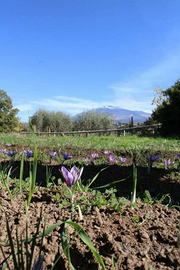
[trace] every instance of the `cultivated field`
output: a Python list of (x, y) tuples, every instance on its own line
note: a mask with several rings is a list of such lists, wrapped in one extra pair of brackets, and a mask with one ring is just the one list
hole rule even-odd
[(43, 268), (33, 268), (37, 269), (114, 269), (118, 270), (125, 269), (180, 269), (180, 234), (179, 230), (180, 214), (180, 143), (178, 139), (130, 136), (125, 137), (109, 136), (98, 137), (94, 136), (85, 137), (67, 136), (59, 137), (12, 134), (0, 134), (0, 157), (1, 161), (0, 180), (0, 203), (1, 207), (0, 220), (0, 268), (5, 269), (32, 269), (35, 261), (39, 263), (43, 262)]

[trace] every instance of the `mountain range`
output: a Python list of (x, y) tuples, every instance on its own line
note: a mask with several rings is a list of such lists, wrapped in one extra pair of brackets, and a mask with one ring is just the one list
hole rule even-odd
[(118, 121), (122, 123), (129, 123), (132, 115), (133, 117), (133, 122), (136, 123), (141, 123), (147, 120), (151, 115), (151, 114), (141, 111), (135, 111), (124, 109), (121, 108), (116, 106), (117, 107), (111, 106), (104, 106), (104, 107), (93, 109), (97, 112), (101, 112), (100, 113), (104, 111), (105, 112), (110, 115), (112, 115), (116, 122), (117, 121)]

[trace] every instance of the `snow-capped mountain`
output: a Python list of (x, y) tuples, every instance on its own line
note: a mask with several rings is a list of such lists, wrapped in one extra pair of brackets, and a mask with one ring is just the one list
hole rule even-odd
[(97, 108), (94, 110), (98, 112), (102, 112), (104, 111), (108, 114), (113, 116), (116, 121), (119, 121), (124, 123), (128, 123), (132, 115), (134, 123), (141, 123), (147, 120), (150, 116), (150, 114), (142, 111), (134, 111), (120, 108), (120, 107), (109, 106), (105, 106), (101, 108)]
[(122, 123), (128, 123), (130, 120), (131, 116), (133, 116), (133, 122), (136, 123), (141, 123), (147, 120), (150, 116), (150, 114), (142, 111), (135, 111), (119, 108), (121, 107), (108, 106), (104, 106), (104, 107), (93, 109), (97, 112), (101, 112), (100, 113), (104, 111), (105, 112), (110, 115), (112, 115), (116, 122), (117, 121), (118, 121)]

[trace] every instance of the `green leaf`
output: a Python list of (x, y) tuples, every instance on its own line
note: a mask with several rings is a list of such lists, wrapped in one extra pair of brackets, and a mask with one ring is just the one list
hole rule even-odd
[(76, 223), (75, 223), (71, 221), (68, 221), (64, 222), (74, 227), (78, 233), (81, 239), (90, 249), (97, 260), (101, 266), (102, 266), (103, 270), (106, 270), (104, 263), (101, 257), (97, 252), (90, 239), (84, 231), (81, 226)]
[(66, 229), (68, 225), (66, 222), (63, 227), (63, 228), (61, 236), (61, 241), (63, 250), (66, 256), (72, 270), (76, 270), (75, 269), (71, 262), (70, 253), (68, 239), (66, 231)]
[(104, 185), (97, 187), (93, 187), (93, 189), (98, 189), (105, 188), (109, 187), (108, 188), (111, 186), (123, 181), (127, 180), (131, 175), (130, 175), (126, 178), (114, 181)]
[(109, 166), (105, 168), (103, 168), (101, 169), (90, 182), (87, 186), (89, 188), (92, 184), (97, 178), (101, 172), (108, 168)]

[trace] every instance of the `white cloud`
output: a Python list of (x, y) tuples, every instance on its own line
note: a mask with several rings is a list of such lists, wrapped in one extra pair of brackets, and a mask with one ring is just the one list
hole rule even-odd
[(73, 97), (60, 96), (58, 99), (62, 99), (60, 101), (56, 99), (44, 99), (40, 101), (33, 101), (32, 103), (36, 105), (45, 107), (49, 110), (62, 110), (70, 113), (71, 114), (78, 113), (76, 112), (81, 112), (82, 110), (86, 110), (99, 107), (104, 106), (104, 102), (95, 102), (91, 100), (81, 99), (80, 97), (80, 99)]
[(24, 112), (23, 111), (33, 110), (33, 105), (31, 104), (21, 104), (14, 107), (18, 108), (20, 111)]
[(112, 101), (108, 100), (108, 101), (95, 102), (91, 100), (87, 99), (76, 98), (76, 97), (59, 96), (60, 101), (56, 99), (44, 99), (37, 101), (30, 101), (27, 105), (27, 101), (26, 100), (26, 104), (22, 104), (18, 106), (17, 106), (20, 110), (19, 114), (18, 115), (23, 122), (27, 122), (29, 117), (33, 115), (38, 109), (45, 109), (51, 111), (62, 111), (71, 115), (74, 115), (88, 110), (110, 105), (113, 106), (118, 106), (126, 109), (135, 110), (139, 110), (151, 113), (152, 110), (150, 106), (148, 101), (144, 101), (140, 102), (133, 99), (128, 98), (118, 99)]

